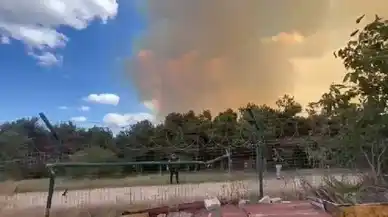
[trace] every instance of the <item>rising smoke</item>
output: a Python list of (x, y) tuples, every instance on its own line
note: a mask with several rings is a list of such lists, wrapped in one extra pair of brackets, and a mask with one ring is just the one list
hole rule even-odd
[[(363, 13), (377, 13), (384, 16), (388, 8), (383, 6), (385, 1), (375, 0), (368, 1), (358, 0), (343, 0), (339, 1), (321, 0), (294, 0), (290, 1), (270, 0), (143, 0), (147, 3), (145, 11), (149, 27), (139, 43), (140, 48), (128, 62), (127, 72), (138, 90), (140, 100), (157, 108), (158, 114), (162, 116), (170, 112), (184, 112), (192, 109), (199, 111), (206, 109), (218, 112), (227, 108), (237, 108), (246, 104), (247, 102), (273, 104), (278, 97), (286, 93), (293, 94), (303, 102), (317, 99), (323, 90), (314, 90), (314, 82), (325, 89), (334, 80), (342, 76), (340, 64), (331, 56), (333, 49), (343, 45), (353, 27), (354, 20)], [(324, 60), (327, 73), (321, 67), (317, 70), (321, 74), (315, 74), (314, 67), (319, 66)]]

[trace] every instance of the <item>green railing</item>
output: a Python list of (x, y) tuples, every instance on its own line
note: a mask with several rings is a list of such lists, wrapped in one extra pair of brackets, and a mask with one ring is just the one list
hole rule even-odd
[(226, 151), (226, 154), (211, 160), (207, 161), (179, 161), (175, 162), (161, 161), (154, 161), (132, 162), (123, 162), (101, 163), (85, 163), (79, 162), (81, 163), (69, 162), (60, 162), (47, 164), (46, 166), (49, 172), (49, 186), (47, 200), (45, 213), (45, 217), (49, 217), (51, 208), (55, 185), (56, 174), (55, 170), (62, 168), (71, 168), (94, 167), (114, 167), (123, 166), (146, 165), (161, 165), (159, 166), (168, 165), (182, 164), (187, 165), (209, 165), (222, 159), (227, 158), (231, 163), (229, 151)]

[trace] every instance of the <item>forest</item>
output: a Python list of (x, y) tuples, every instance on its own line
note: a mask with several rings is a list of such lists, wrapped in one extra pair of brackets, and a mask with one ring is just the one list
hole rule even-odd
[[(173, 112), (167, 115), (162, 123), (156, 124), (143, 120), (114, 134), (109, 128), (100, 127), (82, 128), (71, 122), (65, 122), (52, 126), (58, 138), (45, 126), (40, 122), (38, 117), (26, 118), (4, 123), (0, 127), (0, 160), (5, 177), (15, 179), (38, 178), (46, 175), (45, 163), (52, 162), (56, 160), (78, 162), (107, 162), (164, 160), (170, 153), (174, 152), (189, 160), (201, 159), (206, 160), (222, 155), (226, 149), (231, 151), (232, 155), (245, 157), (254, 152), (253, 147), (258, 144), (298, 147), (312, 161), (344, 167), (369, 166), (377, 175), (386, 171), (388, 155), (387, 151), (388, 121), (387, 109), (388, 94), (388, 21), (377, 16), (375, 20), (351, 33), (349, 41), (343, 48), (334, 52), (333, 58), (341, 59), (345, 68), (342, 83), (333, 83), (317, 102), (310, 102), (304, 109), (292, 95), (285, 95), (274, 102), (275, 106), (259, 105), (248, 102), (245, 106), (238, 108), (231, 108), (214, 115), (208, 109), (200, 112), (189, 111), (182, 113)], [(114, 169), (93, 169), (81, 172), (100, 176), (125, 175), (132, 172), (133, 168), (120, 168)], [(80, 176), (80, 171), (67, 170), (62, 173), (67, 176)], [(254, 120), (248, 114), (250, 110), (254, 115)], [(254, 123), (260, 125), (258, 130)], [(361, 17), (355, 21), (360, 22)]]

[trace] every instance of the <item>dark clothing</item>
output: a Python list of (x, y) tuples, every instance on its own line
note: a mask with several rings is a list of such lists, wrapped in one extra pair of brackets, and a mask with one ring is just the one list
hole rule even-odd
[[(169, 165), (170, 175), (170, 184), (174, 183), (173, 182), (173, 177), (175, 174), (175, 179), (177, 184), (179, 184), (179, 164), (171, 164)], [(179, 158), (177, 157), (173, 157), (171, 158), (170, 158), (169, 162), (175, 162), (179, 161)]]
[(175, 179), (177, 184), (179, 184), (179, 174), (178, 170), (170, 170), (170, 184), (174, 183), (173, 182), (173, 177), (175, 174)]
[[(179, 164), (170, 164), (169, 166), (171, 170), (178, 170), (179, 168)], [(179, 158), (177, 157), (173, 157), (169, 159), (169, 162), (175, 162), (179, 161)]]

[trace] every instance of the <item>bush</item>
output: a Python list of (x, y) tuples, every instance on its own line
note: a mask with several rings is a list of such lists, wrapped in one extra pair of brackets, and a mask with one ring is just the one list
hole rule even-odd
[[(73, 162), (93, 163), (110, 162), (117, 162), (117, 158), (115, 154), (111, 151), (100, 147), (90, 147), (83, 150), (79, 151), (74, 154), (70, 156), (70, 161)], [(103, 167), (90, 167), (86, 168), (82, 167), (66, 168), (66, 175), (73, 178), (90, 177), (88, 178), (97, 177), (104, 177), (114, 175), (121, 172), (121, 168)]]
[(307, 195), (308, 195), (334, 203), (339, 204), (357, 204), (370, 203), (387, 202), (388, 200), (387, 196), (388, 188), (387, 183), (379, 184), (375, 182), (367, 175), (360, 175), (358, 180), (354, 180), (340, 179), (340, 180), (333, 176), (324, 177), (323, 182), (320, 186), (316, 187), (312, 185), (306, 180), (302, 179), (301, 181), (302, 187)]

